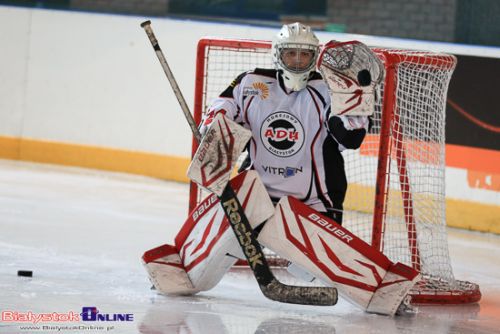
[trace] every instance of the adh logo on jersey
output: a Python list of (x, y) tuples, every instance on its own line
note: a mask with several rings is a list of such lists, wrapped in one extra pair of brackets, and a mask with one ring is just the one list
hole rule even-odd
[(274, 155), (282, 157), (286, 157), (294, 155), (301, 149), (304, 143), (304, 130), (302, 125), (298, 119), (292, 114), (285, 112), (277, 112), (270, 115), (263, 121), (260, 132), (261, 136), (261, 140), (265, 148)]

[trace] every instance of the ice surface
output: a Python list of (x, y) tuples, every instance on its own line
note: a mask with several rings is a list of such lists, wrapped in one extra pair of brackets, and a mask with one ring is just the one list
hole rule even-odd
[[(81, 313), (82, 307), (95, 306), (103, 314), (133, 314), (133, 322), (28, 323), (0, 321), (0, 333), (57, 333), (57, 326), (85, 326), (78, 329), (63, 329), (58, 333), (192, 333), (199, 334), (244, 333), (385, 333), (500, 333), (500, 236), (449, 229), (450, 252), (455, 275), (459, 279), (479, 283), (484, 297), (479, 305), (421, 307), (416, 315), (409, 317), (389, 317), (367, 314), (342, 300), (335, 307), (319, 307), (283, 304), (263, 298), (249, 270), (232, 270), (213, 290), (191, 297), (165, 297), (152, 290), (140, 260), (144, 251), (165, 243), (171, 243), (186, 215), (188, 191), (187, 185), (135, 176), (74, 168), (0, 160), (0, 311), (44, 313)], [(17, 270), (33, 270), (33, 278), (17, 277)], [(37, 326), (41, 329), (25, 330), (23, 326)], [(53, 326), (44, 331), (42, 326)]]

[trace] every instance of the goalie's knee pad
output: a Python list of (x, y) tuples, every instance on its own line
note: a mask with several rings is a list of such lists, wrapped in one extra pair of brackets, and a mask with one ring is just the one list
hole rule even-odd
[(419, 277), (418, 272), (407, 266), (399, 263), (394, 264), (383, 254), (332, 220), (321, 215), (317, 212), (294, 198), (285, 197), (277, 204), (274, 217), (267, 222), (259, 235), (258, 241), (275, 252), (306, 270), (326, 284), (337, 288), (342, 296), (353, 303), (370, 312), (393, 315), (403, 299)]
[[(245, 257), (228, 221), (225, 217), (223, 209), (215, 195), (211, 195), (199, 204), (192, 212), (176, 237), (174, 246), (165, 245), (149, 251), (144, 254), (143, 259), (147, 270), (154, 285), (160, 292), (168, 294), (191, 294), (210, 289), (218, 283), (239, 257)], [(270, 218), (274, 211), (273, 205), (264, 187), (255, 171), (248, 171), (239, 175), (231, 181), (231, 185), (235, 191), (251, 225), (255, 227)]]

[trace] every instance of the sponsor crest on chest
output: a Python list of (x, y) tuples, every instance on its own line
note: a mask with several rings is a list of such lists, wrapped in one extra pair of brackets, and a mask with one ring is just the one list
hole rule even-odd
[(275, 156), (284, 157), (292, 156), (300, 150), (304, 144), (305, 138), (304, 128), (297, 117), (287, 112), (277, 112), (270, 115), (262, 122), (260, 134), (262, 143), (267, 150)]

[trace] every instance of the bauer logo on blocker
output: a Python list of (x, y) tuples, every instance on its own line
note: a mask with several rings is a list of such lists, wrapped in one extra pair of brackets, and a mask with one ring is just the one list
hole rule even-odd
[(261, 140), (265, 148), (274, 155), (282, 157), (287, 157), (296, 154), (302, 147), (304, 143), (304, 133), (303, 126), (295, 116), (286, 112), (277, 112), (268, 116), (263, 122), (261, 128)]

